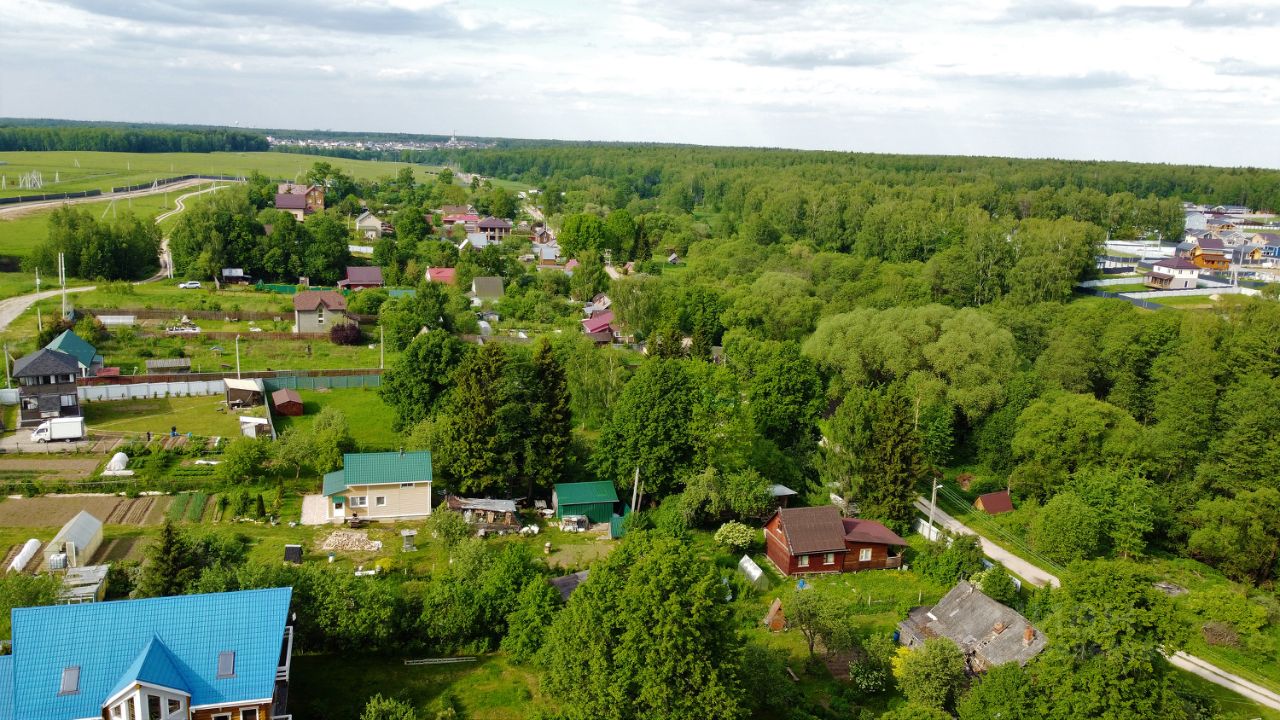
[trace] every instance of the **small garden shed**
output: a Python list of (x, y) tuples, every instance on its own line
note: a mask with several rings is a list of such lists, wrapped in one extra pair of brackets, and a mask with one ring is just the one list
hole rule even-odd
[(593, 523), (605, 523), (610, 521), (616, 510), (619, 500), (613, 483), (609, 481), (598, 481), (594, 482), (556, 484), (553, 492), (552, 503), (558, 518), (562, 518), (567, 515), (584, 515)]
[(275, 412), (282, 415), (289, 416), (301, 416), (305, 413), (302, 398), (296, 390), (287, 388), (283, 388), (272, 393), (272, 402)]

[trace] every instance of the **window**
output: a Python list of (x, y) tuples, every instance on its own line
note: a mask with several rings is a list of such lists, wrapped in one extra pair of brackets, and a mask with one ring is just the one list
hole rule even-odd
[(350, 506), (354, 508), (361, 507), (368, 507), (368, 500), (367, 496), (351, 496), (349, 499)]
[(410, 482), (406, 483), (401, 483), (400, 486), (402, 489), (405, 488), (411, 488), (416, 487), (416, 483)]
[(324, 307), (322, 304), (316, 306), (316, 320), (318, 324), (324, 324)]
[(803, 555), (798, 558), (798, 567), (804, 568), (809, 566), (809, 556)]
[(168, 715), (173, 715), (179, 712), (183, 709), (182, 701), (178, 699), (169, 699), (167, 702)]
[(241, 720), (258, 720), (259, 715), (257, 708), (252, 708), (250, 709), (241, 709), (240, 714)]
[(231, 720), (231, 713), (219, 713), (211, 716), (211, 720)]
[(148, 694), (147, 699), (147, 720), (164, 720), (162, 713), (162, 698), (156, 695)]
[(859, 561), (864, 562), (871, 561), (872, 557), (872, 548), (861, 548), (859, 551)]
[(130, 697), (124, 701), (125, 716), (125, 720), (137, 720), (136, 711), (137, 713), (137, 707), (134, 698)]
[(110, 708), (110, 713), (112, 720), (120, 720), (123, 716), (123, 712), (121, 704), (116, 704)]
[(223, 651), (218, 654), (217, 671), (217, 678), (221, 679), (235, 677), (235, 655), (234, 651)]
[(386, 496), (375, 496), (375, 506), (381, 507), (386, 505)]
[(342, 510), (344, 506), (344, 503), (340, 502), (335, 502), (334, 505), (335, 510)]
[(77, 404), (77, 395), (62, 395), (60, 398), (60, 403), (61, 407), (75, 407)]
[(824, 564), (829, 565), (834, 564), (835, 560), (835, 553), (826, 553), (824, 556)]
[(59, 695), (64, 695), (75, 694), (79, 692), (79, 686), (80, 666), (70, 666), (64, 668), (62, 672)]

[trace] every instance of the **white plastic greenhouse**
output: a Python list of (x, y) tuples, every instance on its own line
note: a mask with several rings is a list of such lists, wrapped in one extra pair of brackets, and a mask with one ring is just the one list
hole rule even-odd
[(81, 511), (60, 529), (54, 538), (44, 549), (45, 564), (50, 569), (63, 569), (88, 565), (102, 541), (103, 535), (103, 525), (101, 521), (86, 511)]

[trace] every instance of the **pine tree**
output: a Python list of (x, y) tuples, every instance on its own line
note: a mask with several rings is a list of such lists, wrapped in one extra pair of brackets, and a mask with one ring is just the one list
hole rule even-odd
[(528, 415), (527, 411), (513, 403), (511, 387), (506, 377), (508, 363), (505, 350), (500, 344), (490, 343), (471, 355), (459, 369), (448, 406), (444, 412), (448, 420), (442, 434), (443, 445), (440, 449), (442, 463), (463, 492), (481, 492), (503, 487), (508, 479), (515, 476), (518, 469), (515, 463), (519, 437), (513, 435), (512, 419)]
[(572, 425), (569, 394), (565, 370), (546, 339), (541, 339), (535, 348), (532, 359), (534, 382), (531, 392), (529, 420), (529, 444), (524, 453), (524, 470), (528, 483), (527, 495), (532, 496), (536, 489), (546, 490), (563, 478), (571, 439)]
[(138, 597), (157, 597), (177, 595), (182, 593), (192, 573), (186, 562), (189, 549), (186, 539), (172, 523), (166, 519), (157, 542), (149, 548), (148, 561), (144, 567), (138, 583), (137, 592)]

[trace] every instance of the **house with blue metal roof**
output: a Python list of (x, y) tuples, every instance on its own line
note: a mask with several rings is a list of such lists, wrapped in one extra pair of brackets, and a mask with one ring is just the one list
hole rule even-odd
[(397, 452), (349, 453), (344, 455), (343, 469), (325, 474), (322, 491), (327, 500), (327, 519), (331, 522), (344, 522), (353, 518), (388, 521), (425, 518), (432, 513), (432, 489), (433, 475), (430, 451)]
[(12, 611), (12, 655), (0, 658), (0, 720), (85, 720), (92, 717), (110, 720), (269, 720), (285, 716), (292, 649), (292, 628), (288, 624), (291, 587), (221, 593), (16, 609)]

